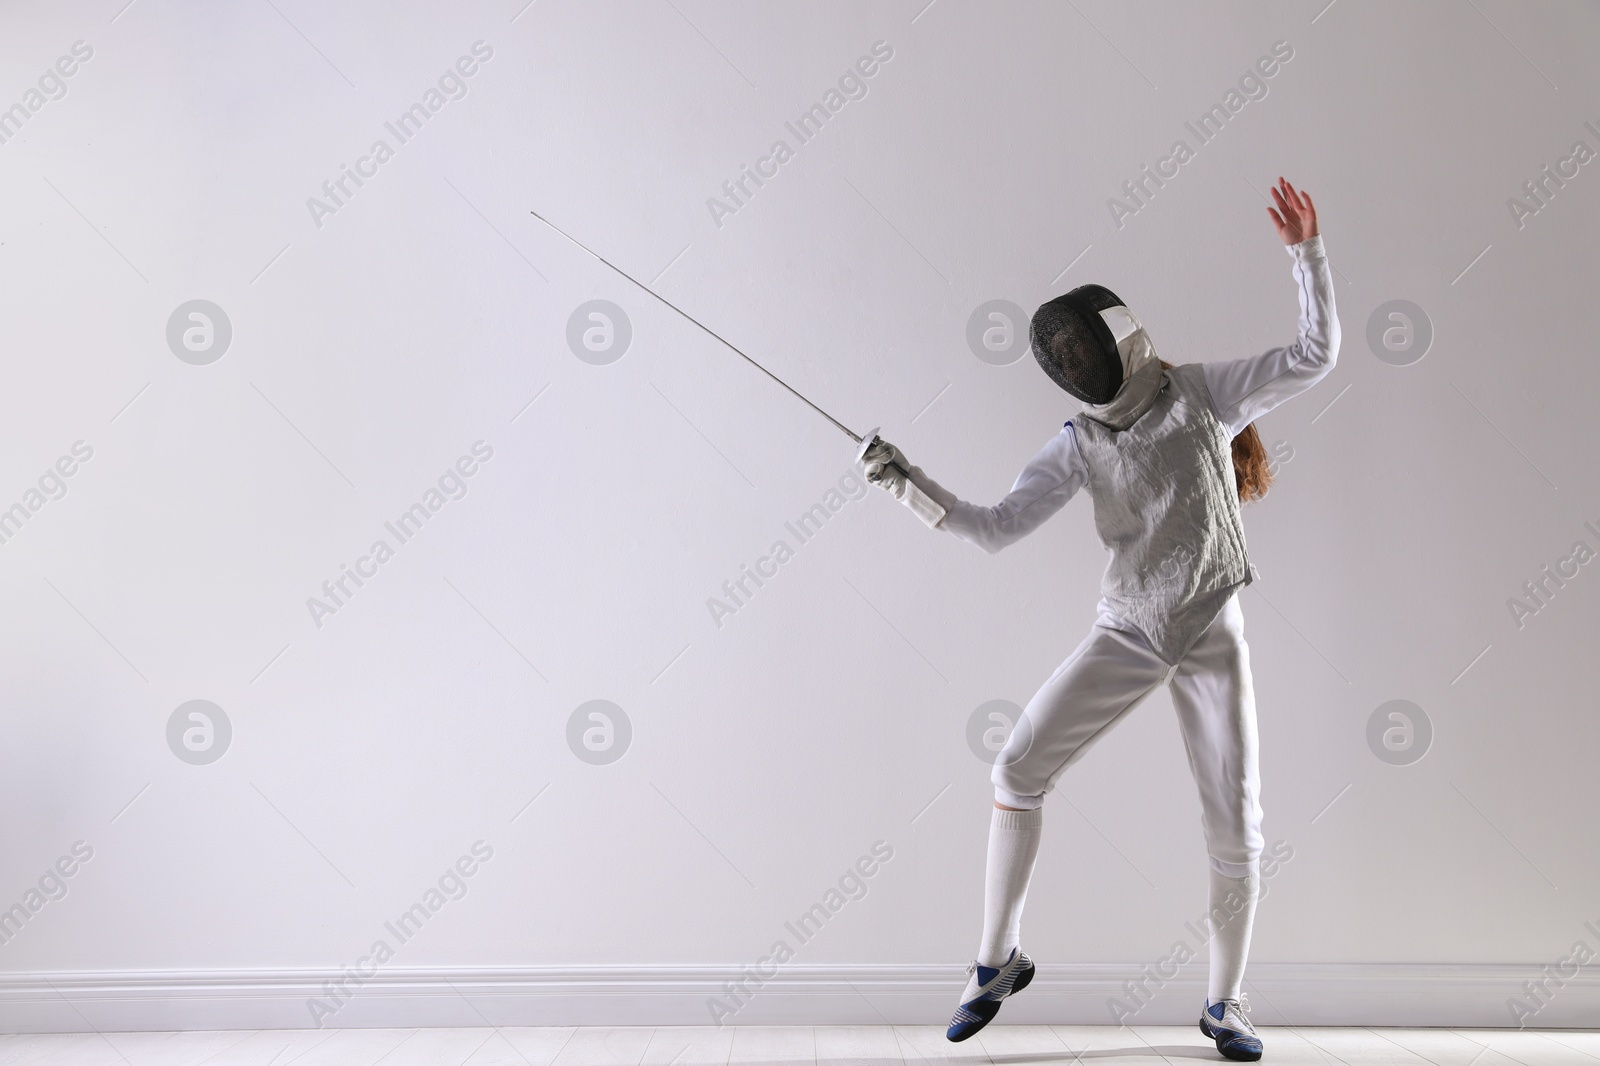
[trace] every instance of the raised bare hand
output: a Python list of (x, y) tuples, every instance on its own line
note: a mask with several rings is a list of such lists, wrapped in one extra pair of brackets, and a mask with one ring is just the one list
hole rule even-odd
[(1276, 209), (1268, 207), (1268, 212), (1280, 237), (1286, 245), (1296, 244), (1319, 234), (1316, 209), (1308, 192), (1296, 189), (1285, 179), (1280, 176), (1277, 185), (1272, 188), (1272, 196)]

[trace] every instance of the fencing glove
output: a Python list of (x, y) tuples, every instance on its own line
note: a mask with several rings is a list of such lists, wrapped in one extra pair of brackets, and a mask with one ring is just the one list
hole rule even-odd
[(945, 517), (955, 498), (907, 460), (901, 451), (889, 443), (876, 438), (863, 454), (861, 459), (866, 480), (885, 489), (909, 508), (930, 528), (936, 528)]

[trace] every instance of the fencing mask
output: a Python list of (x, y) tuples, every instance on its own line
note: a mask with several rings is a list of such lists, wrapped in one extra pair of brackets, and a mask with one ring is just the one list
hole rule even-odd
[(1032, 318), (1030, 329), (1032, 351), (1040, 366), (1057, 385), (1088, 405), (1105, 405), (1115, 398), (1125, 382), (1130, 380), (1147, 364), (1156, 361), (1155, 350), (1139, 321), (1113, 292), (1103, 286), (1092, 284), (1079, 287), (1042, 305)]

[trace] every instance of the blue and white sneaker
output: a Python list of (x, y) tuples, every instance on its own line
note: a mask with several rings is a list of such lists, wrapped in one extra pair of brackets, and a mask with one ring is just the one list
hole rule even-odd
[(1249, 1021), (1245, 1017), (1239, 1001), (1229, 999), (1213, 1003), (1208, 1000), (1199, 1023), (1201, 1032), (1208, 1037), (1214, 1039), (1218, 1050), (1225, 1058), (1236, 1061), (1257, 1061), (1263, 1057), (1263, 1045)]
[(996, 1016), (1003, 999), (1027, 987), (1035, 975), (1034, 963), (1018, 948), (1014, 948), (1007, 962), (998, 968), (984, 966), (974, 962), (968, 968), (969, 979), (960, 1004), (947, 1031), (947, 1040), (960, 1042), (974, 1035)]

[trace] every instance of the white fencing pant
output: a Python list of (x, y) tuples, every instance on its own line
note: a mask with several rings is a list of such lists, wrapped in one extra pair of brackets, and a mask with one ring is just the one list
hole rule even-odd
[(1160, 684), (1168, 682), (1202, 807), (1202, 823), (1212, 867), (1227, 877), (1246, 877), (1262, 850), (1257, 731), (1248, 649), (1244, 639), (1242, 611), (1234, 595), (1175, 668), (1162, 660), (1138, 632), (1096, 623), (1080, 645), (1033, 697), (996, 761), (992, 775), (997, 803), (1023, 809), (1039, 808), (1061, 774)]

